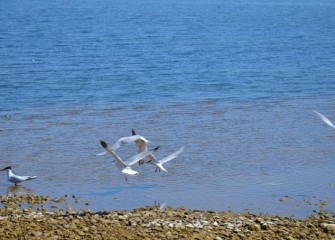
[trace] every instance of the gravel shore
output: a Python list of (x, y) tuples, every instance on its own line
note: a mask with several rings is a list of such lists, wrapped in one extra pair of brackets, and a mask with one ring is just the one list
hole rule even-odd
[(52, 198), (46, 196), (26, 195), (25, 196), (1, 197), (0, 220), (0, 239), (214, 239), (218, 240), (223, 239), (335, 239), (335, 219), (333, 214), (322, 211), (315, 215), (304, 219), (299, 219), (277, 216), (246, 213), (220, 212), (212, 211), (190, 210), (183, 208), (175, 208), (167, 207), (162, 209), (158, 206), (140, 208), (129, 211), (112, 211), (96, 212), (86, 209), (74, 211), (67, 204), (70, 197)]

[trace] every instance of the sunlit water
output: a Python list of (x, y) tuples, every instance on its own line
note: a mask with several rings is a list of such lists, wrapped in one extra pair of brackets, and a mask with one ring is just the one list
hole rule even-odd
[[(35, 1), (26, 2), (6, 1), (0, 2), (0, 66), (0, 143), (2, 167), (12, 166), (14, 172), (21, 175), (37, 175), (38, 178), (14, 188), (8, 183), (4, 171), (0, 184), (0, 194), (21, 194), (30, 193), (55, 196), (70, 195), (80, 196), (82, 203), (72, 207), (81, 207), (89, 201), (89, 208), (97, 210), (130, 209), (146, 205), (161, 204), (191, 208), (261, 212), (300, 216), (311, 214), (321, 199), (327, 201), (329, 209), (334, 210), (335, 130), (323, 123), (313, 110), (321, 112), (335, 122), (335, 28), (335, 5), (329, 1), (266, 2), (192, 1), (129, 2), (117, 1), (60, 1), (54, 3)], [(156, 155), (161, 158), (184, 146), (186, 150), (178, 157), (165, 165), (169, 172), (156, 173), (152, 165), (134, 166), (142, 175), (128, 178), (127, 183), (110, 156), (95, 156), (103, 150), (99, 143), (100, 138), (111, 144), (119, 138), (130, 135), (132, 127), (151, 141), (149, 147), (161, 145)], [(136, 153), (135, 144), (130, 144), (117, 151), (124, 160)], [(289, 196), (288, 202), (280, 202), (279, 198)]]

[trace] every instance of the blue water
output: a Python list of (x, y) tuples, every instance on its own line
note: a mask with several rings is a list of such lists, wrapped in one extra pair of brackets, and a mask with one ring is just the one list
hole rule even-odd
[[(0, 1), (0, 133), (1, 165), (12, 165), (15, 172), (40, 176), (36, 180), (22, 184), (18, 189), (12, 189), (4, 176), (0, 184), (2, 195), (11, 192), (57, 195), (74, 194), (91, 201), (93, 209), (129, 209), (159, 202), (174, 206), (184, 206), (192, 208), (241, 211), (246, 210), (301, 216), (311, 213), (314, 208), (303, 202), (309, 198), (327, 200), (331, 210), (334, 205), (335, 131), (320, 120), (312, 111), (317, 109), (335, 122), (335, 3), (327, 0), (273, 1), (220, 1), (216, 0), (174, 1), (119, 1), (115, 0), (81, 1), (6, 1)], [(149, 139), (153, 145), (162, 145), (158, 155), (162, 157), (185, 145), (185, 150), (179, 158), (168, 163), (169, 173), (156, 174), (150, 166), (134, 167), (143, 174), (126, 182), (109, 156), (95, 157), (102, 150), (99, 144), (101, 138), (111, 143), (121, 137), (130, 135), (132, 127)], [(119, 152), (126, 157), (136, 152), (132, 145)], [(283, 203), (278, 199), (288, 194), (293, 200)]]

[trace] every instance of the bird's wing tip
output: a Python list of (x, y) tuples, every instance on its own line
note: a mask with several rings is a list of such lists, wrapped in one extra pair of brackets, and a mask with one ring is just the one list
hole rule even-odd
[(107, 154), (107, 151), (105, 151), (103, 152), (95, 155), (97, 156), (101, 156)]

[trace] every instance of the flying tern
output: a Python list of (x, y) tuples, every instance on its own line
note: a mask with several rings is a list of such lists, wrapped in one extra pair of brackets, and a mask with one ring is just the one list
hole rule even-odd
[(328, 125), (334, 128), (335, 128), (334, 124), (327, 118), (322, 114), (316, 111), (312, 111), (315, 113)]
[[(140, 135), (137, 135), (135, 131), (133, 130), (135, 129), (132, 129), (132, 133), (133, 137), (136, 136), (141, 136), (141, 137), (136, 139), (135, 141), (136, 145), (138, 148), (139, 152), (142, 152), (147, 151), (147, 144), (149, 141), (145, 138)], [(141, 159), (139, 162), (140, 166), (141, 165), (145, 163), (145, 159)], [(150, 153), (149, 158), (152, 159), (152, 154), (151, 155)]]
[(166, 157), (165, 157), (158, 161), (153, 154), (149, 155), (150, 159), (148, 162), (156, 166), (156, 168), (155, 172), (162, 170), (166, 172), (168, 172), (163, 166), (163, 164), (173, 159), (177, 158), (179, 154), (183, 151), (184, 147), (182, 147), (182, 148)]
[(2, 169), (0, 169), (0, 171), (7, 171), (7, 175), (8, 181), (14, 183), (16, 186), (19, 183), (37, 178), (37, 176), (19, 176), (12, 173), (12, 169), (10, 166)]
[[(132, 136), (124, 137), (117, 140), (110, 148), (113, 152), (114, 151), (124, 145), (131, 142), (142, 143), (143, 147), (146, 147), (140, 152), (147, 151), (147, 143), (149, 142), (147, 139), (140, 135), (133, 134)], [(99, 156), (104, 155), (109, 151), (105, 151), (96, 155), (98, 155)]]
[[(182, 147), (182, 148), (168, 156), (160, 160), (157, 160), (157, 159), (152, 153), (147, 156), (151, 159), (147, 162), (156, 166), (156, 168), (155, 172), (162, 170), (166, 172), (168, 172), (163, 166), (163, 164), (177, 157), (183, 151), (184, 147)], [(142, 139), (142, 138), (139, 138), (135, 141), (140, 153), (141, 152), (147, 151), (147, 142), (143, 140)], [(137, 135), (133, 128), (132, 131), (133, 136), (139, 136), (141, 135)], [(141, 164), (143, 164), (145, 160), (143, 159), (142, 159), (143, 163)], [(144, 140), (145, 138), (143, 136)]]
[(134, 164), (140, 160), (144, 158), (148, 155), (151, 154), (159, 148), (160, 147), (157, 147), (149, 151), (145, 151), (137, 154), (126, 161), (123, 161), (108, 145), (105, 141), (101, 140), (100, 139), (100, 144), (101, 144), (103, 148), (113, 156), (116, 161), (116, 165), (121, 171), (121, 172), (125, 174), (125, 178), (127, 182), (127, 175), (137, 176), (139, 173), (131, 168), (130, 166)]

